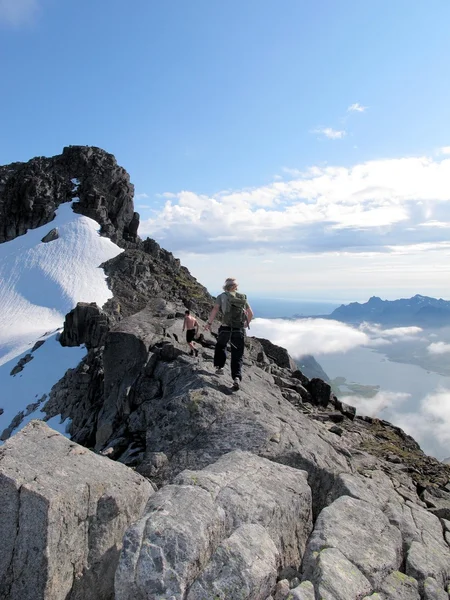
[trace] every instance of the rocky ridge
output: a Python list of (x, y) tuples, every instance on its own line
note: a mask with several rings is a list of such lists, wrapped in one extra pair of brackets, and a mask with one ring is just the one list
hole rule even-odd
[[(142, 243), (137, 236), (134, 241), (123, 239), (126, 251), (104, 266), (115, 297), (103, 307), (80, 304), (67, 316), (61, 340), (68, 345), (87, 344), (87, 357), (55, 386), (45, 407), (49, 417), (59, 414), (72, 420), (70, 442), (35, 421), (7, 442), (0, 451), (0, 490), (9, 490), (1, 504), (8, 507), (0, 519), (0, 531), (11, 540), (7, 552), (0, 550), (0, 579), (8, 582), (0, 591), (0, 599), (90, 598), (103, 569), (106, 577), (97, 598), (164, 600), (383, 600), (400, 599), (449, 600), (450, 587), (450, 467), (424, 455), (415, 441), (390, 423), (356, 416), (354, 409), (338, 400), (324, 380), (306, 377), (285, 351), (264, 340), (247, 337), (243, 387), (238, 393), (231, 392), (229, 375), (215, 375), (212, 361), (215, 333), (202, 336), (200, 358), (189, 357), (181, 329), (185, 307), (194, 309), (202, 325), (212, 303), (209, 294), (172, 255), (149, 239)], [(79, 523), (85, 534), (77, 537), (69, 553), (61, 552), (54, 564), (52, 550), (71, 536), (67, 517), (44, 517), (49, 526), (31, 528), (37, 506), (53, 507), (54, 487), (63, 489), (56, 509), (44, 508), (48, 515), (85, 514)], [(101, 484), (102, 471), (122, 486), (141, 485), (147, 505), (129, 489), (136, 508), (121, 521), (123, 530), (112, 527), (124, 510), (119, 493)], [(26, 568), (30, 558), (24, 548), (31, 535), (38, 537), (38, 556), (45, 550), (52, 560), (38, 575)], [(99, 482), (99, 493), (86, 504), (84, 480), (88, 475)], [(66, 487), (74, 468), (79, 469), (78, 484)], [(48, 454), (51, 463), (62, 465), (54, 469), (36, 457)], [(56, 545), (50, 541), (57, 531), (64, 531)], [(14, 588), (11, 583), (19, 572), (21, 584)], [(106, 567), (103, 561), (113, 554), (115, 559)], [(120, 507), (104, 512), (104, 505)], [(18, 495), (31, 501), (18, 503)], [(51, 574), (66, 572), (62, 579)]]

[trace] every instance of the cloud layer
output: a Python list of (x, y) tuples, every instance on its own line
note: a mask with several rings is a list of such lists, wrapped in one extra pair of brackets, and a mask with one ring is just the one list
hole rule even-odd
[(409, 434), (413, 436), (426, 451), (442, 459), (450, 457), (450, 390), (443, 387), (426, 395), (420, 403), (419, 410), (412, 412), (394, 412), (392, 415), (392, 420)]
[(351, 168), (328, 166), (311, 168), (303, 173), (291, 169), (292, 178), (277, 180), (263, 187), (220, 192), (212, 196), (186, 191), (165, 194), (165, 204), (152, 218), (142, 221), (139, 234), (152, 236), (174, 252), (212, 253), (235, 250), (252, 250), (260, 252), (295, 253), (318, 253), (331, 252), (403, 254), (441, 250), (450, 251), (448, 239), (450, 227), (450, 158), (435, 160), (425, 157), (373, 161), (357, 165)]
[(299, 358), (303, 355), (312, 354), (318, 356), (325, 354), (337, 352), (345, 352), (355, 347), (370, 344), (370, 337), (363, 332), (338, 321), (322, 319), (302, 319), (298, 320), (266, 319), (257, 318), (252, 323), (251, 334), (257, 337), (269, 339), (275, 344), (286, 348), (293, 358)]
[[(267, 338), (274, 343), (287, 348), (292, 357), (298, 360), (305, 354), (312, 354), (321, 362), (321, 356), (336, 353), (344, 353), (359, 347), (373, 347), (416, 339), (424, 333), (420, 327), (407, 327), (385, 328), (371, 324), (363, 324), (358, 328), (337, 321), (313, 318), (294, 320), (256, 318), (252, 323), (251, 335)], [(359, 414), (386, 419), (404, 430), (415, 438), (425, 451), (441, 459), (450, 455), (450, 390), (441, 387), (431, 391), (423, 397), (414, 397), (406, 391), (382, 389), (371, 398), (350, 395), (340, 396), (341, 400), (356, 407)], [(438, 342), (431, 345), (450, 351), (450, 344)]]
[(380, 326), (364, 323), (357, 328), (335, 320), (311, 318), (293, 320), (256, 318), (252, 323), (251, 334), (257, 337), (269, 339), (275, 344), (286, 348), (293, 358), (299, 358), (304, 355), (311, 354), (315, 356), (339, 352), (344, 353), (354, 348), (362, 346), (374, 347), (393, 343), (398, 341), (412, 339), (423, 330), (418, 327), (401, 327), (384, 329)]

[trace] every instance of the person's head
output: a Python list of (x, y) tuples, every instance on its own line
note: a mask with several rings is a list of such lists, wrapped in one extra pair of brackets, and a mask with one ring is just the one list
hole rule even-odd
[(190, 315), (190, 311), (188, 310), (186, 310), (185, 313), (186, 316), (189, 316)]
[(237, 290), (238, 286), (238, 281), (234, 278), (227, 278), (223, 287), (224, 291), (232, 292)]

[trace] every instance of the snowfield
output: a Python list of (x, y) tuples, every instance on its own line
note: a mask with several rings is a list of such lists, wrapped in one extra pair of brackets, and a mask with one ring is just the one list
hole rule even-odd
[[(16, 414), (50, 391), (51, 387), (62, 377), (67, 369), (77, 365), (87, 350), (79, 348), (62, 348), (56, 340), (56, 331), (62, 328), (65, 315), (79, 302), (95, 302), (101, 307), (112, 295), (106, 283), (106, 277), (100, 265), (123, 251), (108, 239), (99, 235), (100, 226), (93, 219), (72, 212), (72, 203), (65, 203), (58, 208), (55, 220), (11, 241), (0, 244), (0, 409), (4, 410), (0, 417), (0, 435)], [(23, 371), (14, 376), (9, 375), (21, 357), (28, 354), (38, 339), (47, 339), (46, 343), (33, 353), (33, 359), (25, 365)], [(58, 228), (59, 239), (43, 244), (41, 239), (53, 228)]]

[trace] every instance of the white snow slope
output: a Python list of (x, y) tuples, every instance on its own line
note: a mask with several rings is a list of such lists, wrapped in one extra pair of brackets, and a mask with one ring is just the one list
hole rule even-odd
[[(119, 254), (123, 250), (108, 239), (99, 235), (99, 225), (94, 220), (73, 212), (71, 202), (60, 206), (53, 221), (11, 241), (0, 244), (0, 409), (4, 410), (0, 417), (0, 434), (11, 422), (15, 415), (50, 391), (51, 387), (63, 376), (67, 369), (75, 367), (86, 353), (85, 348), (63, 348), (56, 340), (56, 331), (62, 327), (65, 315), (80, 301), (97, 303), (101, 307), (112, 295), (106, 283), (106, 277), (99, 265)], [(14, 376), (9, 375), (21, 357), (29, 353), (35, 342), (40, 339), (46, 339), (45, 344), (32, 353), (33, 359), (25, 365), (23, 371)], [(54, 227), (58, 229), (59, 239), (43, 244), (40, 240)], [(44, 415), (35, 410), (20, 424)]]

